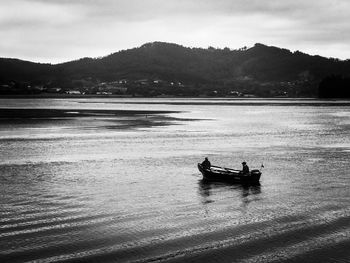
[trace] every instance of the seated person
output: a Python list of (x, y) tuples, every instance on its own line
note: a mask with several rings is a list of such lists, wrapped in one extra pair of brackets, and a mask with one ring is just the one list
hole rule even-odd
[(244, 174), (248, 174), (249, 172), (249, 168), (246, 163), (247, 162), (242, 162), (243, 167), (242, 172)]
[(210, 168), (211, 166), (211, 164), (207, 157), (205, 159), (201, 164), (203, 167), (204, 168)]

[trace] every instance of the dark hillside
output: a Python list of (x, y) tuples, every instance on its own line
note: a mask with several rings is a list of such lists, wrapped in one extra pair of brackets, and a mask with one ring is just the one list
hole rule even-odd
[(30, 81), (37, 80), (48, 79), (52, 77), (52, 71), (51, 71), (53, 67), (49, 64), (45, 64), (37, 63), (16, 59), (4, 58), (0, 58), (0, 81), (18, 80), (19, 81)]
[(129, 83), (140, 80), (161, 80), (165, 82), (178, 82), (200, 89), (211, 85), (217, 89), (236, 90), (263, 95), (286, 93), (294, 95), (316, 96), (318, 82), (330, 75), (340, 75), (346, 77), (350, 77), (350, 61), (344, 61), (316, 56), (311, 56), (298, 51), (294, 53), (286, 49), (257, 44), (251, 48), (243, 48), (238, 50), (207, 48), (209, 49), (183, 47), (179, 45), (160, 42), (146, 43), (140, 47), (121, 51), (102, 58), (87, 58), (55, 65), (34, 63), (15, 59), (0, 59), (0, 81), (4, 83), (10, 81), (25, 81), (45, 84), (50, 83), (60, 87), (72, 87), (71, 83), (76, 80), (87, 81), (92, 83), (117, 81), (125, 78)]

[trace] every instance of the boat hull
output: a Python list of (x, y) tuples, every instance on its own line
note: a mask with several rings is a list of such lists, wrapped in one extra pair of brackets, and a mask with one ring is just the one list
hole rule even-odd
[(232, 169), (214, 166), (209, 167), (211, 168), (206, 168), (204, 167), (200, 164), (198, 164), (198, 168), (200, 172), (201, 172), (203, 176), (203, 180), (210, 181), (222, 181), (240, 183), (259, 183), (260, 178), (262, 173), (258, 170), (253, 170), (247, 174), (243, 174), (241, 171)]

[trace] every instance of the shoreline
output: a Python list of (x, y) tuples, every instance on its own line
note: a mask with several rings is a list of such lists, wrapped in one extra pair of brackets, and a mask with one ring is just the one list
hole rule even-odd
[[(172, 95), (166, 96), (143, 96), (121, 95), (108, 95), (86, 94), (75, 95), (71, 94), (67, 94), (51, 93), (53, 94), (46, 93), (41, 94), (6, 94), (0, 95), (0, 99), (4, 98), (119, 98), (152, 99), (158, 98), (161, 99), (229, 99), (238, 100), (245, 99), (249, 100), (260, 99), (274, 99), (278, 100), (283, 99), (297, 99), (304, 100), (302, 99), (311, 100), (317, 100), (323, 98), (303, 97), (228, 97), (230, 96), (225, 97), (221, 97), (199, 96), (195, 97), (183, 96), (170, 96)], [(346, 100), (346, 98), (338, 98), (341, 100)], [(334, 98), (330, 98), (331, 100)]]
[[(326, 99), (304, 98), (245, 98), (213, 97), (167, 97), (169, 98), (161, 97), (113, 97), (109, 96), (107, 97), (103, 96), (95, 97), (94, 96), (88, 97), (76, 96), (72, 95), (67, 97), (7, 97), (0, 97), (0, 102), (1, 100), (5, 103), (2, 106), (0, 103), (0, 109), (16, 109), (6, 106), (6, 100), (13, 101), (20, 101), (24, 102), (28, 100), (38, 101), (47, 99), (60, 100), (64, 101), (65, 99), (82, 104), (114, 104), (145, 105), (146, 108), (149, 105), (175, 105), (179, 106), (184, 105), (231, 106), (312, 106), (316, 107), (335, 106), (350, 106), (350, 99)], [(135, 113), (136, 110), (117, 110), (121, 113)], [(179, 111), (174, 112), (165, 110), (166, 111), (156, 111), (153, 113), (175, 113)], [(139, 114), (143, 114), (143, 112), (149, 112), (146, 110), (140, 110)], [(53, 108), (49, 108), (44, 110), (49, 110)], [(20, 107), (17, 109), (25, 109)], [(28, 108), (31, 109), (38, 109), (36, 108)]]
[(0, 95), (0, 99), (45, 99), (91, 99), (101, 98), (106, 99), (110, 98), (129, 99), (168, 99), (199, 100), (233, 100), (231, 101), (240, 100), (252, 101), (267, 100), (279, 100), (286, 101), (290, 100), (311, 101), (350, 101), (350, 98), (329, 98), (307, 97), (219, 97), (199, 96), (195, 97), (179, 96), (161, 96), (149, 97), (143, 96), (121, 95), (97, 95), (93, 94), (89, 95), (80, 95), (58, 94), (36, 94), (24, 95), (19, 94), (17, 95)]

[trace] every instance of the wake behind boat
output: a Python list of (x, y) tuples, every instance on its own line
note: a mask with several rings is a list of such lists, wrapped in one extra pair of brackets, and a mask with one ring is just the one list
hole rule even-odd
[(247, 173), (243, 173), (242, 171), (223, 167), (215, 166), (206, 167), (198, 162), (198, 168), (200, 172), (201, 172), (203, 176), (203, 180), (212, 181), (224, 181), (242, 183), (258, 183), (260, 179), (262, 173), (258, 170), (253, 170)]

